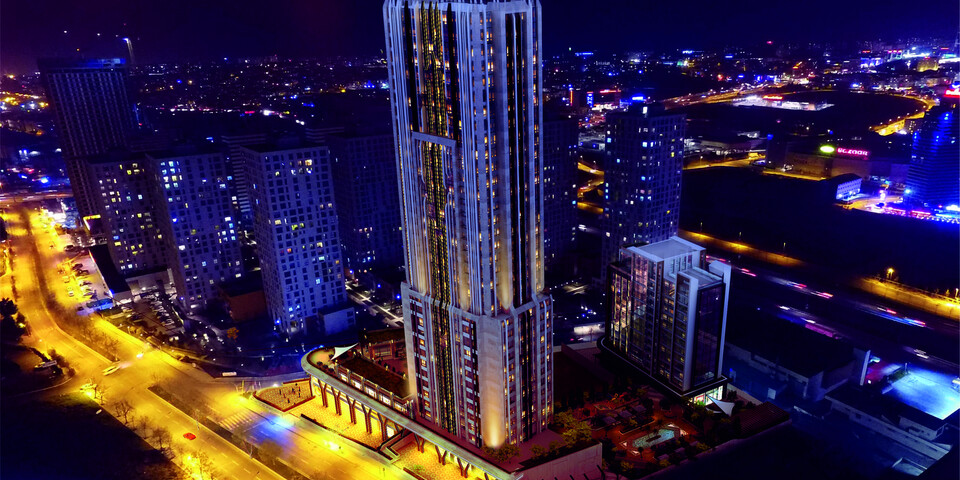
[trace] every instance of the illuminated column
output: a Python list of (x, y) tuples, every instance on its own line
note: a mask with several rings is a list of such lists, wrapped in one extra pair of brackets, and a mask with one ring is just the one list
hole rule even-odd
[(417, 396), (416, 414), (474, 444), (492, 446), (519, 442), (546, 428), (552, 414), (552, 302), (543, 285), (543, 233), (540, 220), (543, 207), (541, 124), (540, 4), (535, 0), (491, 2), (420, 0), (386, 0), (384, 11), (388, 70), (391, 88), (407, 278), (402, 288), (409, 380)]

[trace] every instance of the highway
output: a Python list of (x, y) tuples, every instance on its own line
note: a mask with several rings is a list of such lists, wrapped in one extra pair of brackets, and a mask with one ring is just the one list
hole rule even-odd
[(874, 354), (886, 360), (922, 364), (935, 370), (960, 376), (960, 367), (956, 362), (960, 337), (960, 324), (957, 320), (941, 317), (899, 305), (823, 279), (803, 274), (795, 269), (787, 271), (757, 262), (722, 254), (723, 260), (734, 265), (728, 321), (736, 321), (737, 315), (748, 315), (759, 310), (791, 321), (814, 323), (859, 346), (871, 349)]
[[(217, 420), (245, 420), (234, 424), (240, 432), (254, 430), (252, 436), (259, 441), (269, 440), (282, 446), (281, 458), (313, 478), (348, 478), (342, 475), (350, 471), (349, 478), (409, 478), (382, 458), (349, 448), (330, 448), (331, 439), (317, 439), (291, 428), (271, 428), (277, 425), (293, 425), (283, 415), (268, 412), (238, 392), (239, 379), (213, 379), (198, 369), (178, 361), (95, 316), (86, 317), (95, 328), (114, 340), (111, 351), (119, 360), (114, 363), (61, 330), (52, 320), (54, 314), (43, 299), (39, 275), (44, 275), (49, 289), (55, 294), (55, 301), (65, 306), (67, 313), (75, 310), (79, 299), (66, 295), (67, 286), (59, 280), (57, 265), (66, 258), (54, 229), (43, 221), (33, 202), (20, 202), (14, 205), (4, 202), (9, 241), (16, 255), (15, 264), (10, 274), (0, 277), (0, 297), (11, 297), (10, 283), (15, 278), (20, 307), (32, 329), (25, 342), (42, 350), (56, 349), (76, 371), (76, 375), (61, 386), (45, 391), (42, 395), (54, 395), (67, 391), (77, 391), (83, 383), (93, 382), (103, 390), (102, 403), (106, 411), (115, 414), (115, 402), (126, 400), (132, 407), (134, 416), (147, 418), (148, 424), (168, 428), (172, 437), (176, 461), (194, 478), (200, 478), (192, 460), (200, 452), (206, 453), (218, 474), (217, 478), (242, 480), (283, 478), (238, 448), (151, 392), (147, 387), (155, 384), (185, 400), (208, 406), (217, 412)], [(104, 370), (111, 365), (120, 366), (116, 372), (104, 376)], [(191, 441), (183, 436), (190, 432), (197, 437)], [(34, 266), (35, 259), (41, 266), (39, 272)], [(90, 390), (91, 401), (97, 396)], [(273, 379), (256, 379), (266, 383)], [(58, 247), (50, 250), (50, 242)]]

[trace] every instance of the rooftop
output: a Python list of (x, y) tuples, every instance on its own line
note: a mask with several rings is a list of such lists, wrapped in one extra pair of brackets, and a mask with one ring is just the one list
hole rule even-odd
[(722, 282), (722, 278), (698, 267), (694, 267), (677, 273), (680, 275), (684, 275), (697, 280), (700, 288), (711, 286)]
[(369, 344), (370, 343), (379, 343), (393, 341), (398, 341), (403, 342), (405, 338), (404, 329), (402, 328), (387, 328), (384, 329), (364, 331), (360, 333), (361, 342)]
[(151, 151), (146, 154), (150, 157), (154, 159), (173, 158), (220, 153), (221, 149), (217, 145), (210, 143), (192, 143), (188, 144), (175, 145), (168, 149), (157, 151)]
[(246, 145), (242, 147), (258, 153), (275, 152), (293, 150), (299, 150), (311, 148), (317, 148), (321, 145), (294, 137), (288, 137), (253, 145)]
[(666, 240), (642, 246), (626, 247), (629, 251), (637, 253), (654, 260), (660, 261), (685, 254), (703, 251), (704, 248), (675, 236)]
[(133, 152), (123, 149), (115, 149), (105, 153), (86, 157), (87, 164), (109, 164), (130, 161), (146, 160), (145, 154), (140, 152)]
[(122, 292), (126, 292), (130, 290), (124, 278), (117, 270), (111, 258), (107, 245), (100, 244), (89, 247), (89, 251), (91, 256), (96, 264), (99, 271), (111, 293), (115, 295)]
[(410, 396), (408, 381), (403, 377), (356, 353), (350, 352), (345, 353), (334, 359), (335, 348), (319, 348), (307, 354), (307, 359), (312, 365), (325, 370), (332, 371), (337, 364), (348, 370), (355, 373), (389, 391), (401, 399)]

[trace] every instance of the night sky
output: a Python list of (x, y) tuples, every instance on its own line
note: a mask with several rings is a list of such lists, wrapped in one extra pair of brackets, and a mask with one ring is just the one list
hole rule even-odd
[[(381, 0), (86, 0), (4, 0), (0, 14), (0, 71), (20, 73), (34, 69), (38, 57), (66, 55), (78, 48), (90, 55), (123, 55), (124, 47), (114, 35), (133, 37), (138, 63), (278, 54), (283, 57), (371, 54), (383, 48)], [(748, 45), (762, 41), (830, 41), (878, 38), (893, 39), (917, 35), (954, 37), (958, 29), (960, 6), (956, 0), (935, 0), (916, 3), (888, 0), (867, 1), (821, 0), (798, 1), (714, 0), (679, 1), (663, 0), (542, 0), (545, 48), (548, 54), (567, 48), (625, 50), (645, 48), (699, 48), (732, 45)]]

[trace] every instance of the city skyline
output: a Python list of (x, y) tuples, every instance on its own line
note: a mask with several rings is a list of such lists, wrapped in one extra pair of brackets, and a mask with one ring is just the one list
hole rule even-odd
[[(24, 2), (5, 5), (0, 36), (0, 54), (4, 59), (2, 73), (25, 73), (35, 70), (36, 59), (81, 54), (88, 57), (119, 56), (128, 53), (123, 38), (132, 38), (137, 59), (142, 63), (207, 60), (278, 55), (284, 58), (376, 54), (384, 49), (382, 38), (364, 33), (383, 29), (381, 15), (368, 13), (379, 10), (379, 0), (363, 0), (362, 6), (351, 2), (324, 1), (317, 4), (269, 4), (260, 0), (246, 0), (225, 10), (216, 5), (186, 2), (176, 5), (112, 1), (98, 7), (53, 0), (53, 4)], [(887, 41), (923, 35), (952, 38), (958, 35), (953, 21), (960, 13), (960, 6), (948, 0), (940, 0), (924, 9), (905, 9), (901, 3), (888, 0), (865, 9), (855, 2), (817, 2), (798, 9), (791, 5), (760, 1), (732, 7), (709, 2), (641, 4), (625, 0), (618, 0), (586, 8), (577, 0), (548, 0), (544, 16), (544, 53), (551, 56), (569, 48), (589, 50), (697, 49), (757, 45), (763, 43), (851, 42), (880, 39)], [(644, 18), (656, 18), (667, 21), (644, 23)], [(176, 13), (189, 8), (191, 15), (184, 17)], [(175, 35), (169, 25), (182, 24)], [(596, 25), (598, 33), (579, 25)], [(939, 13), (932, 17), (924, 15), (931, 10)]]
[(0, 70), (42, 56), (40, 73), (0, 76), (0, 477), (181, 480), (314, 479), (467, 480), (816, 479), (960, 478), (960, 64), (959, 5), (742, 3), (539, 0), (382, 0), (215, 4), (92, 2), (84, 6), (51, 0), (4, 7)]

